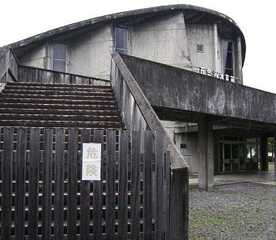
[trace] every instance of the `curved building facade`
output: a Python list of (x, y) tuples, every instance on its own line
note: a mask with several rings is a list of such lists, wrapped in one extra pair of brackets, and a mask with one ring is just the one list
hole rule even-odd
[(132, 11), (104, 16), (92, 19), (55, 29), (30, 38), (11, 45), (15, 50), (22, 64), (37, 67), (63, 71), (102, 78), (110, 79), (111, 53), (117, 51), (127, 54), (185, 69), (189, 69), (230, 81), (242, 83), (242, 68), (245, 56), (245, 42), (243, 34), (232, 19), (218, 12), (198, 7), (187, 5), (173, 5)]

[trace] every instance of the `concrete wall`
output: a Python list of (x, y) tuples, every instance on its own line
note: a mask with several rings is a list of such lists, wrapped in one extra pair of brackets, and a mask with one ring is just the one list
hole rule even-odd
[(68, 71), (71, 73), (93, 76), (94, 77), (106, 79), (110, 79), (111, 55), (113, 47), (112, 30), (112, 25), (106, 25), (87, 34), (79, 37), (68, 43), (69, 63)]
[[(217, 25), (212, 23), (208, 24), (185, 24), (185, 15), (181, 12), (175, 12), (165, 15), (153, 17), (133, 25), (129, 25), (128, 44), (128, 54), (154, 61), (182, 68), (188, 68), (192, 65), (198, 67), (204, 67), (219, 72), (223, 72), (223, 62), (221, 50), (221, 46), (223, 41), (217, 30)], [(67, 48), (67, 61), (66, 72), (91, 76), (110, 80), (111, 56), (113, 49), (113, 23), (108, 23), (90, 31), (68, 39), (64, 38), (61, 43), (66, 44)], [(22, 64), (35, 67), (52, 69), (53, 54), (52, 47), (55, 42), (52, 40), (30, 50), (20, 59)], [(235, 48), (236, 61), (235, 66), (236, 74), (240, 78), (242, 74), (241, 38), (233, 39), (236, 43)], [(197, 44), (203, 44), (203, 52), (197, 52)]]
[(184, 17), (182, 13), (178, 13), (172, 15), (157, 17), (146, 22), (140, 24), (134, 27), (130, 28), (129, 33), (129, 54), (132, 55), (151, 60), (179, 67), (185, 67), (190, 66), (190, 58), (188, 50), (186, 30), (185, 24)]
[[(211, 25), (194, 24), (190, 24), (186, 26), (187, 29), (187, 33), (188, 43), (191, 59), (192, 65), (194, 66), (207, 68), (211, 70), (215, 70), (215, 63), (214, 59), (215, 55), (214, 36), (214, 25), (210, 24)], [(197, 45), (199, 44), (203, 45), (203, 52), (198, 52), (197, 49)]]
[(250, 120), (265, 123), (276, 124), (276, 95), (256, 89), (248, 87), (238, 84), (232, 83), (190, 71), (176, 68), (132, 57), (122, 56), (124, 61), (143, 91), (146, 96), (153, 106), (165, 109), (176, 109), (189, 112), (212, 115), (217, 117), (226, 117), (238, 120)]
[(198, 139), (198, 133), (184, 133), (186, 132), (178, 133), (176, 131), (175, 136), (175, 141), (177, 146), (184, 157), (185, 160), (186, 158), (189, 165), (189, 169), (191, 173), (197, 173), (199, 170), (199, 158)]
[[(217, 24), (186, 24), (187, 33), (188, 45), (191, 58), (191, 62), (193, 66), (198, 67), (203, 67), (219, 73), (224, 73), (224, 61), (223, 56), (222, 47), (227, 40), (222, 36), (218, 34)], [(236, 82), (242, 83), (242, 56), (241, 41), (240, 37), (234, 37), (231, 39), (227, 39), (233, 41), (234, 45), (233, 44), (234, 50), (233, 54), (234, 64), (234, 75), (237, 79)], [(197, 44), (203, 45), (203, 52), (197, 52)]]
[[(111, 55), (113, 46), (112, 31), (112, 25), (106, 25), (92, 31), (76, 37), (72, 39), (64, 40), (56, 43), (61, 43), (67, 46), (66, 72), (96, 77), (97, 78), (110, 79)], [(20, 59), (21, 63), (24, 65), (41, 68), (53, 69), (53, 47), (54, 41), (49, 41), (38, 47), (36, 47), (31, 50)]]
[(20, 58), (20, 63), (24, 65), (29, 66), (41, 68), (47, 68), (47, 58), (46, 54), (47, 44), (42, 45), (38, 46), (30, 50)]
[(197, 173), (199, 169), (199, 159), (198, 138), (198, 133), (196, 132), (190, 132), (190, 127), (189, 129), (190, 124), (188, 123), (176, 121), (161, 121), (163, 125), (169, 134), (171, 138), (174, 142), (176, 146), (180, 151), (184, 158), (187, 162), (189, 165), (189, 169), (190, 173)]

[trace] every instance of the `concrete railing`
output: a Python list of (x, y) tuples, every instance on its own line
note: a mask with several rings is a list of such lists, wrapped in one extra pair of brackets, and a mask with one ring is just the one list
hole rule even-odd
[(47, 84), (80, 84), (80, 85), (84, 84), (97, 85), (106, 86), (110, 86), (110, 80), (100, 79), (92, 77), (69, 73), (56, 71), (52, 70), (33, 67), (27, 66), (21, 66), (23, 65), (19, 66), (18, 81), (23, 82), (37, 82)]
[[(235, 83), (240, 83), (240, 79), (234, 76), (213, 71), (207, 68), (203, 67), (198, 67), (192, 66), (192, 70), (195, 72), (205, 75), (213, 77), (219, 79)], [(191, 69), (186, 69), (189, 70)]]
[[(112, 85), (119, 108), (122, 114), (122, 118), (128, 130), (142, 131), (146, 129), (150, 129), (155, 137), (155, 143), (161, 156), (166, 152), (170, 154), (170, 167), (171, 173), (169, 190), (166, 189), (168, 195), (165, 201), (169, 200), (169, 209), (167, 213), (168, 215), (162, 220), (170, 226), (165, 229), (160, 229), (160, 231), (164, 231), (169, 238), (167, 239), (179, 240), (188, 239), (188, 165), (160, 121), (150, 103), (145, 96), (139, 85), (129, 70), (121, 57), (118, 53), (114, 53), (112, 57)], [(160, 160), (161, 157), (157, 157), (156, 161)], [(162, 170), (162, 162), (160, 166)]]
[(4, 47), (2, 48), (0, 48), (0, 82), (4, 82), (17, 81), (18, 77), (18, 63), (15, 55), (11, 49)]

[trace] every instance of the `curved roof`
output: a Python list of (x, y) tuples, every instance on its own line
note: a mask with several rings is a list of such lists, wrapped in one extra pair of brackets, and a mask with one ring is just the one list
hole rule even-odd
[(79, 29), (85, 28), (97, 24), (110, 22), (115, 20), (119, 20), (124, 18), (142, 15), (163, 13), (167, 13), (173, 11), (185, 10), (189, 10), (201, 13), (205, 13), (226, 21), (230, 24), (241, 37), (242, 43), (242, 57), (244, 62), (245, 57), (246, 45), (244, 36), (238, 25), (236, 24), (234, 20), (227, 16), (219, 12), (209, 9), (201, 7), (191, 5), (183, 4), (178, 4), (176, 5), (161, 6), (128, 11), (111, 14), (89, 19), (50, 30), (11, 44), (7, 46), (15, 49), (30, 45), (36, 42), (42, 41), (54, 36), (73, 31)]

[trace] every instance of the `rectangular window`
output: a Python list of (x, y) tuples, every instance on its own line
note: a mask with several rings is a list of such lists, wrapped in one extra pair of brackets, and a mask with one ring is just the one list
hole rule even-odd
[(53, 70), (58, 71), (65, 72), (66, 70), (66, 46), (63, 44), (54, 44), (53, 47)]
[(115, 49), (117, 52), (126, 53), (127, 53), (128, 33), (128, 29), (125, 27), (115, 27), (115, 33), (114, 31), (115, 37)]
[(223, 48), (222, 50), (223, 54), (223, 58), (224, 74), (226, 74), (230, 76), (233, 76), (234, 74), (234, 48), (233, 44), (234, 45), (232, 41), (225, 41), (223, 44)]
[(203, 53), (204, 51), (204, 45), (202, 44), (197, 44), (197, 53)]

